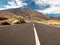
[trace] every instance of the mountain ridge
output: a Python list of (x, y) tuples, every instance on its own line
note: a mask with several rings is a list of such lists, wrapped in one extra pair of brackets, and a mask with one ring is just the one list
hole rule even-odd
[[(9, 9), (0, 11), (0, 16), (4, 17), (4, 15), (7, 16), (8, 15), (13, 16), (13, 15), (22, 16), (26, 18), (26, 17), (30, 18), (41, 19), (49, 19), (51, 18), (41, 13), (31, 9), (27, 8), (23, 7), (25, 8), (21, 8)], [(9, 17), (10, 16), (8, 16), (8, 17)]]

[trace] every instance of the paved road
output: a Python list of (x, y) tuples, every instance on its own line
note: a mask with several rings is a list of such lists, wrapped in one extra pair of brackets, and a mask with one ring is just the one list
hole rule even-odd
[(16, 25), (12, 26), (0, 27), (0, 45), (60, 45), (60, 28), (58, 28), (46, 25), (42, 24), (34, 23), (27, 23), (25, 24)]
[(34, 33), (32, 24), (30, 23), (28, 24), (22, 24), (13, 26), (1, 27), (0, 30), (0, 45), (35, 45)]
[(37, 31), (37, 32), (41, 45), (60, 45), (60, 28), (58, 28), (46, 25), (42, 24), (39, 24), (35, 23)]

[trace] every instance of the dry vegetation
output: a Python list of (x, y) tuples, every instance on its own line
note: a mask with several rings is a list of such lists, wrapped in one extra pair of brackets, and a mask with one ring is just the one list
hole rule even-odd
[(43, 20), (39, 21), (35, 20), (35, 22), (36, 22), (48, 25), (56, 26), (60, 26), (60, 20)]
[(4, 20), (2, 20), (0, 21), (0, 25), (12, 25), (16, 24), (25, 23), (25, 20), (20, 16), (15, 16), (15, 17)]
[[(11, 9), (0, 11), (0, 25), (8, 25), (6, 24), (10, 25), (23, 23), (28, 22), (36, 22), (45, 24), (50, 25), (56, 26), (60, 26), (60, 20), (56, 21), (58, 20), (50, 20), (53, 19), (48, 16), (46, 16), (46, 15), (41, 13), (34, 10), (32, 10), (28, 8), (17, 8), (15, 9)], [(22, 17), (21, 18), (21, 16), (22, 16)], [(55, 16), (55, 18), (56, 18), (56, 17)]]
[(60, 26), (60, 20), (46, 20), (42, 19), (40, 20), (34, 19), (26, 18), (19, 16), (15, 16), (6, 20), (2, 20), (2, 22), (0, 19), (0, 25), (11, 25), (23, 23), (28, 22), (36, 22), (48, 25), (56, 26)]

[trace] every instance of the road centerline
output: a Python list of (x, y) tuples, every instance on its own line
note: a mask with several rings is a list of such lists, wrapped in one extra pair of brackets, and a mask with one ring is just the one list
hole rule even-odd
[(36, 29), (35, 24), (33, 24), (34, 30), (35, 39), (36, 45), (40, 45), (40, 43), (37, 33)]

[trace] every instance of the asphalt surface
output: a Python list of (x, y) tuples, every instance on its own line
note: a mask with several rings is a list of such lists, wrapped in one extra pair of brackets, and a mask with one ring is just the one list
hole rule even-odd
[(11, 26), (1, 27), (0, 30), (0, 45), (35, 45), (35, 41), (34, 36), (33, 28), (32, 24), (28, 23), (30, 24), (23, 24)]
[(60, 28), (55, 27), (42, 24), (39, 24), (35, 23), (37, 32), (41, 45), (60, 45)]
[[(35, 37), (34, 32), (34, 28), (33, 23), (28, 23), (24, 24), (14, 25), (12, 26), (0, 27), (0, 45), (36, 45)], [(41, 45), (60, 45), (60, 28), (50, 26), (42, 24), (34, 23), (37, 33), (39, 40)]]

